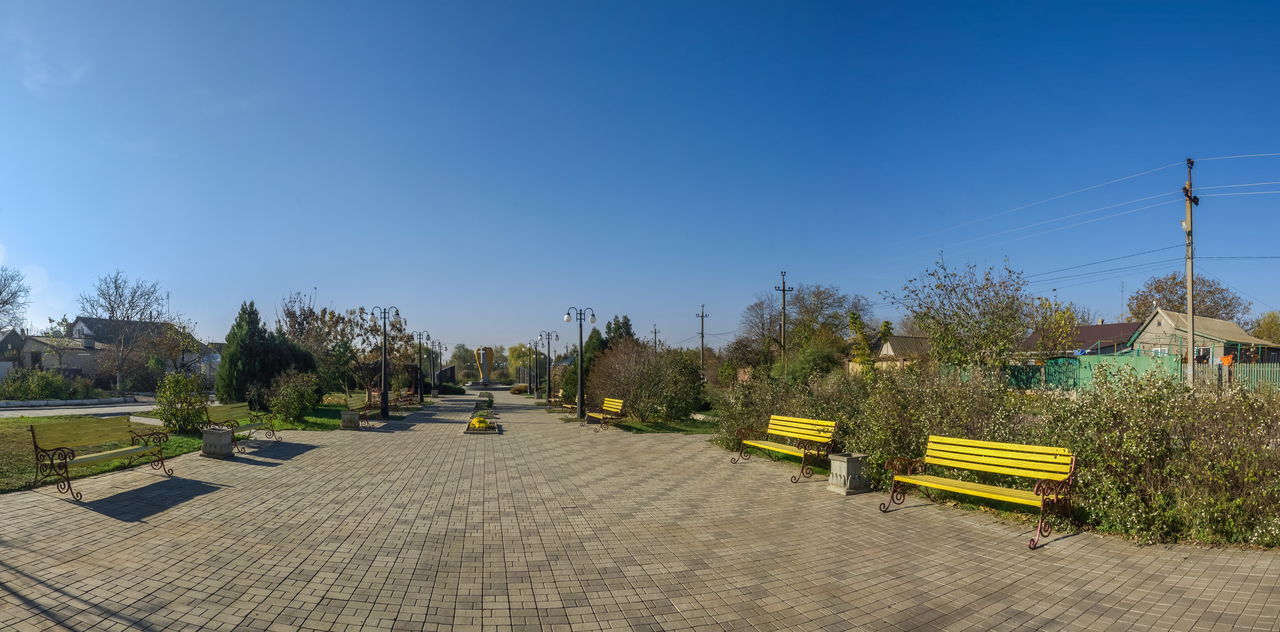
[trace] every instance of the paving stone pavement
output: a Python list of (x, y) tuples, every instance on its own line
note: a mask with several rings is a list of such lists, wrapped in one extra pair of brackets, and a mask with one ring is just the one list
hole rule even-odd
[(826, 491), (823, 477), (792, 485), (790, 467), (761, 460), (730, 466), (728, 453), (707, 444), (706, 437), (592, 431), (532, 408), (523, 397), (496, 394), (503, 436), (462, 436), (472, 397), (452, 397), (404, 420), (357, 432), (285, 432), (282, 443), (265, 443), (230, 461), (187, 455), (170, 461), (177, 475), (169, 480), (145, 467), (78, 480), (84, 503), (70, 501), (50, 487), (0, 496), (0, 630), (903, 630), (1280, 630), (1280, 553), (1183, 547), (1144, 547), (1088, 534), (1055, 538), (1034, 553), (1024, 548), (1031, 529), (917, 500), (886, 516), (876, 510), (881, 494), (841, 497)]

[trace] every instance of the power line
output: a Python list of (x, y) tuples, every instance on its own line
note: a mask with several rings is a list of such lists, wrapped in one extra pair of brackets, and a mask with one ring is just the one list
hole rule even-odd
[(1026, 278), (1031, 278), (1089, 266), (1152, 253), (1182, 247), (1181, 243), (1175, 245), (1153, 249), (1140, 252), (1087, 263), (1077, 265), (1050, 271), (1027, 275)]
[(1046, 234), (1118, 217), (1173, 203), (1180, 203), (1182, 200), (1171, 200), (1124, 211), (1072, 224), (1022, 236), (988, 245), (998, 245), (1010, 243)]
[(1201, 265), (1200, 272), (1216, 280), (1234, 291), (1263, 305), (1272, 309), (1273, 310), (1280, 309), (1247, 293), (1240, 290), (1219, 277), (1207, 271)]
[(1221, 185), (1198, 187), (1196, 188), (1202, 190), (1207, 189), (1235, 188), (1267, 185), (1280, 184), (1280, 181), (1267, 181), (1263, 182), (1251, 183), (1243, 184)]
[(964, 222), (919, 236), (926, 236), (945, 232), (1005, 215), (1084, 192), (1146, 175), (1184, 164), (1180, 161), (1100, 183), (1092, 185), (1025, 204), (1006, 210)]
[[(1273, 157), (1280, 156), (1280, 152), (1276, 152), (1272, 153), (1248, 154), (1240, 155), (1222, 156), (1206, 158), (1197, 158), (1198, 161), (1225, 160), (1230, 159), (1250, 158), (1263, 157)], [(1178, 165), (1183, 163), (1174, 163)]]
[(1197, 257), (1198, 259), (1221, 260), (1247, 260), (1270, 259), (1280, 259), (1280, 255), (1271, 255), (1267, 256), (1226, 256), (1204, 257)]
[(1280, 193), (1280, 190), (1272, 190), (1268, 191), (1257, 191), (1239, 192), (1217, 193), (1205, 194), (1198, 197), (1211, 197), (1234, 196), (1250, 195), (1269, 194), (1275, 194)]
[(956, 242), (952, 242), (948, 245), (956, 245), (1016, 232), (1030, 228), (1086, 215), (1139, 202), (1179, 193), (1181, 191), (1170, 191), (1156, 194), (1108, 205), (1028, 224), (1022, 226), (968, 238)]
[(1146, 262), (1113, 268), (1073, 274), (1034, 281), (1027, 285), (1041, 285), (1054, 283), (1060, 281), (1073, 280), (1125, 271), (1135, 271), (1142, 269), (1165, 265), (1182, 260), (1181, 258), (1172, 258), (1163, 260)]

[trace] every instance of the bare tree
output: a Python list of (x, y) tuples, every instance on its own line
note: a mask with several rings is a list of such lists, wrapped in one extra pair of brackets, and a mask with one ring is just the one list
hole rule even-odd
[(120, 270), (98, 278), (91, 292), (81, 294), (78, 301), (83, 315), (112, 321), (105, 335), (113, 346), (110, 352), (110, 365), (115, 375), (115, 387), (118, 393), (123, 388), (123, 371), (141, 344), (147, 344), (152, 336), (158, 332), (157, 321), (164, 317), (162, 309), (164, 302), (158, 283), (131, 279)]
[(0, 266), (0, 328), (11, 327), (15, 326), (22, 321), (29, 302), (30, 287), (25, 281), (24, 275), (16, 269)]

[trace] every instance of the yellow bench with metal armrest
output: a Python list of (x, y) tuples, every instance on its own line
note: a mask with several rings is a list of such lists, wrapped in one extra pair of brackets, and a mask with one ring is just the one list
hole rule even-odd
[[(737, 434), (742, 446), (737, 457), (731, 458), (731, 463), (748, 460), (751, 455), (746, 451), (752, 447), (765, 451), (766, 456), (773, 460), (778, 460), (768, 452), (776, 452), (801, 457), (800, 472), (791, 478), (793, 483), (812, 476), (812, 471), (809, 461), (828, 457), (836, 423), (831, 421), (774, 415), (770, 418), (767, 428), (763, 432), (751, 429), (738, 429)], [(770, 440), (770, 436), (779, 437), (779, 441)]]
[[(925, 457), (921, 459), (893, 458), (886, 461), (886, 468), (894, 472), (888, 500), (880, 505), (880, 510), (887, 513), (892, 505), (904, 502), (904, 485), (913, 485), (1042, 508), (1034, 536), (1027, 545), (1034, 550), (1042, 537), (1047, 537), (1053, 529), (1045, 519), (1046, 512), (1067, 509), (1075, 467), (1075, 458), (1067, 448), (994, 442), (930, 435), (928, 439)], [(1014, 476), (1037, 480), (1031, 491), (925, 474), (925, 465)]]

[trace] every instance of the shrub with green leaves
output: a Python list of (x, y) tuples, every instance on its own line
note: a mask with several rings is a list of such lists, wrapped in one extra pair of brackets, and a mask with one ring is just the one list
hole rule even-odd
[(704, 399), (699, 365), (685, 353), (674, 350), (665, 350), (659, 353), (633, 338), (624, 337), (614, 343), (596, 359), (588, 376), (588, 404), (600, 405), (604, 398), (624, 399), (624, 415), (642, 422), (652, 419), (683, 420), (698, 409)]
[(102, 397), (103, 393), (92, 386), (90, 381), (82, 377), (68, 378), (58, 371), (33, 369), (13, 369), (0, 382), (0, 400), (16, 400), (21, 401), (42, 400), (93, 399)]
[(527, 384), (516, 384), (509, 389), (510, 394), (523, 394), (527, 393), (529, 389)]
[(199, 425), (207, 420), (205, 388), (204, 381), (199, 375), (189, 375), (181, 373), (173, 373), (164, 377), (160, 382), (156, 392), (156, 404), (155, 413), (164, 423), (165, 427), (176, 432), (193, 434), (199, 431)]
[[(964, 372), (920, 365), (897, 371), (873, 371), (857, 376), (834, 372), (799, 385), (761, 377), (723, 390), (717, 402), (721, 445), (737, 448), (736, 429), (744, 427), (763, 429), (771, 413), (837, 421), (834, 449), (868, 454), (873, 485), (882, 489), (890, 475), (881, 466), (888, 457), (923, 457), (925, 440), (931, 434), (995, 441), (1068, 447), (1078, 459), (1072, 502), (1075, 520), (1100, 530), (1125, 534), (1148, 543), (1190, 539), (1205, 542), (1280, 546), (1280, 413), (1280, 391), (1202, 388), (1192, 391), (1175, 376), (1159, 372), (1139, 373), (1128, 367), (1099, 369), (1089, 387), (1073, 393), (1026, 393), (1011, 388), (1001, 372), (974, 368)], [(1030, 480), (987, 473), (939, 470), (943, 474), (962, 479), (1030, 489)]]
[(314, 373), (305, 373), (289, 370), (278, 376), (274, 381), (267, 400), (270, 411), (282, 421), (293, 423), (301, 423), (306, 415), (320, 404), (319, 379)]

